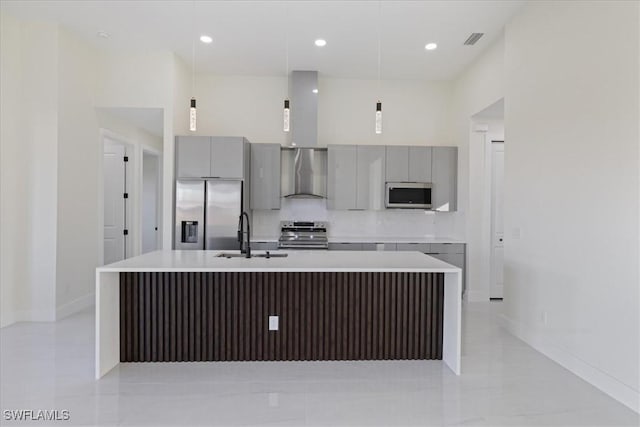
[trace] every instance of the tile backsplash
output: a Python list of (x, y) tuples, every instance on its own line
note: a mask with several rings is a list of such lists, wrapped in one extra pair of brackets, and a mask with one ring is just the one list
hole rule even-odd
[(454, 237), (455, 213), (403, 209), (399, 210), (364, 211), (349, 211), (327, 210), (325, 199), (290, 199), (282, 198), (280, 210), (253, 210), (253, 217), (252, 234), (257, 237), (279, 237), (279, 224), (281, 220), (321, 220), (329, 222), (329, 237), (368, 236), (393, 237)]

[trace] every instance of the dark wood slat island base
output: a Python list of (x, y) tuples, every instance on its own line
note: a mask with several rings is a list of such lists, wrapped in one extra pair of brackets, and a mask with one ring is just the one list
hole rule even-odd
[[(405, 272), (120, 272), (120, 362), (210, 361), (363, 360), (442, 359), (443, 345), (444, 273)], [(278, 331), (269, 331), (268, 316), (279, 316)]]

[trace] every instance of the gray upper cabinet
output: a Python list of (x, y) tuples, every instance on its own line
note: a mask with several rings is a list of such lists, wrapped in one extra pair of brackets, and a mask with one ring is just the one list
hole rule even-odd
[(220, 178), (235, 178), (242, 179), (244, 176), (244, 145), (245, 139), (242, 137), (211, 137), (210, 166), (210, 176)]
[(198, 178), (210, 176), (211, 138), (206, 136), (176, 136), (176, 174), (177, 178)]
[(432, 182), (432, 147), (410, 146), (408, 152), (408, 181), (413, 182)]
[(384, 209), (385, 158), (385, 146), (365, 146), (359, 145), (357, 148), (356, 173), (357, 177), (356, 192), (356, 209), (377, 210)]
[(387, 182), (404, 182), (409, 181), (409, 147), (405, 146), (386, 146), (386, 168), (385, 173)]
[(280, 176), (281, 166), (281, 148), (279, 144), (251, 144), (251, 208), (261, 210), (280, 209), (280, 198), (281, 180)]
[(176, 136), (176, 178), (199, 178), (208, 177), (244, 179), (247, 171), (247, 163), (249, 159), (248, 144), (245, 138), (241, 137), (179, 136), (178, 136)]
[(421, 146), (386, 146), (386, 182), (431, 182), (432, 178), (432, 151), (431, 147)]
[(328, 165), (327, 188), (327, 208), (337, 210), (356, 209), (357, 153), (357, 149), (355, 145), (328, 145)]
[(439, 211), (457, 211), (457, 147), (432, 147), (432, 209)]

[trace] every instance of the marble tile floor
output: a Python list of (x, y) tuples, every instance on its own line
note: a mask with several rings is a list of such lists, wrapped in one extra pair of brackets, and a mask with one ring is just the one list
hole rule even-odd
[[(206, 426), (410, 426), (639, 426), (638, 415), (534, 350), (502, 329), (497, 321), (503, 305), (499, 302), (464, 304), (462, 376), (457, 377), (439, 361), (321, 362), (232, 362), (208, 363), (121, 364), (100, 381), (94, 381), (94, 312), (89, 310), (54, 323), (18, 323), (0, 330), (0, 425), (89, 425)], [(5, 421), (4, 409), (54, 409), (70, 411), (70, 421)]]

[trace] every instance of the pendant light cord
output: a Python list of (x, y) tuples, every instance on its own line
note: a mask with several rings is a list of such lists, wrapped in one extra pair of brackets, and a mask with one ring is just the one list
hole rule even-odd
[[(285, 11), (284, 15), (285, 19), (285, 60), (286, 64), (285, 71), (285, 76), (288, 80), (289, 60), (289, 42), (288, 19), (288, 2), (285, 2)], [(289, 95), (289, 88), (287, 83), (287, 99)]]
[(380, 97), (380, 90), (381, 68), (381, 28), (382, 22), (381, 24), (382, 18), (382, 1), (378, 1), (378, 38), (377, 53), (378, 57), (377, 62), (378, 73), (377, 74), (377, 87), (378, 97)]
[[(195, 32), (192, 36), (192, 97), (195, 98), (195, 63), (196, 59), (195, 58), (196, 54), (195, 41), (196, 36)], [(192, 4), (192, 28), (194, 32), (196, 31), (195, 27), (196, 15), (196, 1), (194, 0)]]

